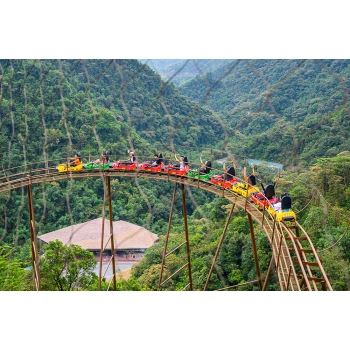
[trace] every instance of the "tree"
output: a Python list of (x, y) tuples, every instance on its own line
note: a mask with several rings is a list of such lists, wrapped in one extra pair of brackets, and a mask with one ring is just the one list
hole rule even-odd
[(4, 244), (0, 246), (0, 290), (5, 291), (21, 291), (30, 289), (30, 273), (23, 268), (22, 268), (20, 263), (17, 259), (13, 257), (13, 249), (9, 246)]
[(97, 278), (93, 271), (96, 264), (94, 256), (92, 253), (76, 245), (64, 245), (61, 241), (55, 240), (46, 245), (44, 254), (41, 260), (41, 275), (42, 289), (47, 290), (57, 290), (61, 291), (82, 290), (88, 289), (93, 284)]

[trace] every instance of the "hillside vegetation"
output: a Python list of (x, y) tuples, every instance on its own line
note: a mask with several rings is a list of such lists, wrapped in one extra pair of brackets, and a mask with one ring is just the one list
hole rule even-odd
[[(221, 133), (221, 127), (211, 113), (181, 95), (172, 84), (165, 85), (159, 76), (147, 66), (135, 60), (0, 60), (0, 163), (3, 169), (21, 166), (11, 172), (30, 170), (32, 162), (47, 162), (52, 159), (51, 167), (77, 151), (87, 160), (99, 156), (103, 150), (109, 150), (112, 159), (126, 159), (128, 149), (134, 148), (138, 157), (152, 158), (155, 152), (161, 151), (169, 157), (174, 149), (198, 149), (216, 143), (216, 134)], [(89, 179), (80, 182), (68, 181), (35, 187), (36, 215), (40, 233), (101, 216), (103, 189), (101, 179)], [(159, 233), (167, 211), (161, 203), (167, 200), (169, 184), (152, 184), (141, 180), (136, 182), (121, 179), (113, 181), (113, 189), (119, 189), (114, 201), (115, 219), (125, 219), (145, 226)], [(8, 242), (24, 242), (28, 237), (28, 223), (26, 196), (23, 189), (0, 195), (0, 238)]]
[(231, 62), (214, 71), (195, 78), (181, 87), (181, 92), (192, 99), (210, 107), (221, 114), (223, 119), (230, 127), (229, 149), (234, 153), (263, 159), (279, 161), (287, 165), (296, 165), (302, 163), (312, 163), (314, 159), (323, 156), (331, 156), (350, 149), (350, 106), (349, 102), (350, 76), (350, 65), (348, 60), (242, 60)]

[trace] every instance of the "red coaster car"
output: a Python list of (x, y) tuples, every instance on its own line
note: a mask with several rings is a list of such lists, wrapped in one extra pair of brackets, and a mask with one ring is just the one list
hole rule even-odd
[(238, 179), (234, 177), (233, 178), (229, 180), (225, 180), (223, 175), (215, 175), (211, 177), (210, 181), (214, 184), (225, 188), (226, 189), (231, 189), (234, 184), (238, 181)]
[(163, 171), (163, 163), (162, 163), (158, 165), (150, 165), (152, 164), (145, 162), (147, 163), (141, 163), (138, 168), (139, 171), (144, 171), (158, 173)]
[(260, 209), (263, 209), (264, 207), (268, 208), (271, 205), (275, 204), (279, 202), (279, 199), (276, 197), (275, 196), (268, 200), (264, 195), (264, 194), (260, 192), (255, 192), (257, 193), (253, 193), (251, 197), (251, 201), (257, 205)]
[(169, 166), (164, 167), (164, 170), (162, 170), (170, 175), (185, 176), (186, 176), (190, 169), (189, 166), (185, 166), (185, 168), (181, 170), (179, 168), (172, 165), (167, 165)]
[(129, 163), (121, 161), (117, 161), (117, 162), (112, 163), (112, 169), (115, 170), (131, 171), (135, 171), (137, 167), (137, 163)]

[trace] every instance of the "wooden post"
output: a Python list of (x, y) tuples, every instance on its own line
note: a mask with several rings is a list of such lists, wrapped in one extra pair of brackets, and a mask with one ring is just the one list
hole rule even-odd
[(113, 214), (112, 209), (111, 192), (111, 188), (110, 177), (109, 174), (106, 178), (107, 191), (108, 195), (109, 212), (110, 230), (111, 249), (112, 255), (112, 262), (113, 280), (114, 290), (116, 290), (116, 273), (115, 254), (114, 236), (113, 229)]
[(38, 248), (36, 231), (35, 226), (35, 216), (33, 203), (32, 186), (30, 178), (29, 177), (29, 182), (27, 187), (28, 197), (29, 220), (30, 231), (31, 245), (31, 253), (33, 273), (33, 277), (36, 290), (39, 291), (40, 289), (40, 282), (39, 259), (39, 255)]
[(185, 187), (183, 183), (181, 184), (182, 196), (182, 206), (184, 225), (185, 235), (186, 245), (186, 249), (188, 264), (187, 262), (188, 267), (189, 283), (189, 288), (192, 292), (193, 288), (192, 277), (191, 265), (190, 252), (189, 233), (188, 232), (187, 213), (186, 202)]
[(213, 260), (209, 271), (205, 285), (203, 290), (205, 291), (206, 290), (209, 283), (210, 278), (219, 254), (219, 252), (223, 243), (229, 224), (231, 220), (232, 216), (235, 206), (235, 204), (233, 204), (231, 209), (227, 217), (223, 232), (219, 241)]
[(162, 283), (163, 274), (164, 270), (165, 260), (167, 252), (168, 244), (170, 233), (172, 221), (174, 205), (175, 204), (176, 192), (177, 188), (177, 184), (176, 182), (174, 188), (173, 192), (171, 205), (169, 213), (169, 217), (167, 229), (165, 245), (164, 248), (162, 258), (161, 270), (160, 275), (158, 286), (158, 289), (159, 291)]
[(250, 235), (252, 243), (253, 252), (255, 263), (257, 276), (258, 278), (260, 290), (262, 290), (262, 283), (261, 278), (260, 269), (257, 252), (255, 237), (253, 223), (252, 218), (250, 213), (247, 213), (248, 217), (249, 224), (250, 228)]
[(100, 258), (99, 275), (99, 288), (101, 291), (102, 279), (102, 268), (103, 258), (104, 244), (104, 240), (105, 220), (105, 214), (106, 194), (106, 190), (105, 177), (103, 177), (103, 186), (104, 190), (103, 199), (102, 218), (101, 240)]

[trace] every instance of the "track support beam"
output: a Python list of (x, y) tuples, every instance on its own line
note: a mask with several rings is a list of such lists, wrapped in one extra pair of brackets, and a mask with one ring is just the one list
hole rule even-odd
[(103, 260), (104, 242), (105, 222), (105, 216), (106, 196), (106, 189), (105, 176), (103, 179), (103, 187), (104, 189), (103, 194), (103, 198), (102, 217), (101, 238), (100, 261), (99, 272), (99, 290), (101, 290), (102, 284), (102, 268)]
[(262, 285), (260, 269), (258, 257), (257, 252), (255, 237), (254, 228), (251, 214), (249, 213), (247, 213), (250, 230), (250, 235), (252, 243), (253, 253), (255, 262), (256, 270), (257, 275), (259, 284), (260, 290), (262, 290)]
[(190, 248), (190, 246), (188, 228), (187, 216), (186, 199), (185, 187), (183, 183), (181, 184), (182, 196), (182, 210), (183, 214), (184, 226), (186, 245), (186, 251), (188, 263), (188, 270), (189, 284), (189, 288), (192, 292), (193, 288), (192, 273), (191, 267)]
[(111, 191), (111, 187), (110, 176), (106, 176), (106, 184), (108, 196), (109, 213), (110, 231), (111, 250), (112, 256), (112, 264), (113, 278), (113, 282), (114, 290), (118, 289), (117, 288), (116, 277), (116, 273), (115, 252), (114, 236), (113, 229), (113, 217), (112, 206)]
[(231, 209), (227, 217), (223, 231), (223, 232), (220, 238), (215, 254), (213, 258), (212, 262), (207, 278), (203, 291), (207, 290), (208, 285), (216, 262), (221, 248), (224, 241), (229, 224), (230, 224), (233, 213), (235, 206), (235, 204), (233, 204)]
[(177, 185), (177, 183), (175, 183), (173, 191), (171, 204), (170, 208), (169, 215), (167, 230), (164, 248), (162, 256), (161, 270), (160, 275), (158, 286), (159, 291), (162, 284), (163, 275), (164, 271), (165, 261), (167, 254), (168, 245), (171, 228), (173, 215), (174, 208), (176, 195)]
[(40, 289), (40, 266), (38, 246), (37, 237), (35, 226), (35, 217), (33, 201), (32, 188), (32, 184), (29, 178), (29, 182), (27, 187), (28, 197), (29, 220), (30, 231), (31, 247), (31, 256), (33, 272), (33, 277), (35, 288), (38, 292)]

